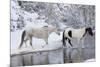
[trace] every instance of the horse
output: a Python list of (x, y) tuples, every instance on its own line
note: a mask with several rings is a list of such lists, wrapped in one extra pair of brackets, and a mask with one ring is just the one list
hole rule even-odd
[(50, 33), (54, 32), (58, 34), (60, 33), (58, 32), (56, 27), (51, 25), (46, 26), (48, 25), (41, 27), (34, 27), (31, 25), (30, 25), (26, 26), (26, 27), (22, 33), (21, 42), (19, 47), (20, 49), (25, 41), (25, 45), (28, 39), (29, 41), (30, 39), (30, 44), (32, 47), (32, 37), (41, 38), (45, 40), (46, 44), (48, 44), (48, 37)]
[(93, 36), (93, 32), (91, 27), (84, 27), (82, 28), (77, 29), (71, 28), (66, 28), (63, 32), (62, 43), (63, 41), (63, 46), (66, 46), (66, 44), (65, 40), (68, 40), (68, 43), (72, 46), (73, 46), (71, 42), (72, 37), (73, 38), (77, 38), (79, 41), (83, 39), (83, 38), (87, 33), (92, 36)]

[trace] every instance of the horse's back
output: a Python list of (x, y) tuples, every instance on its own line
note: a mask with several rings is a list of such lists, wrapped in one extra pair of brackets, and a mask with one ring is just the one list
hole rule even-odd
[(81, 38), (85, 32), (85, 27), (83, 28), (76, 29), (72, 28), (66, 28), (65, 31), (65, 36), (68, 36), (66, 37), (71, 38), (69, 35), (68, 33), (71, 32), (71, 34), (69, 34), (73, 37), (72, 38)]
[(85, 28), (78, 28), (80, 29), (75, 29), (71, 30), (74, 32), (72, 32), (72, 36), (75, 38), (81, 38), (85, 32)]
[(25, 31), (26, 29), (27, 36), (31, 36), (39, 38), (48, 38), (49, 34), (52, 32), (56, 32), (56, 30), (57, 32), (56, 27), (48, 25), (49, 26), (36, 27), (38, 26), (29, 25), (27, 27), (26, 25)]

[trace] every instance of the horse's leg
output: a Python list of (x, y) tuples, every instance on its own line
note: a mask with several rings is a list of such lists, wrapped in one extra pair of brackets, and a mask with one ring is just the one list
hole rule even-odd
[(48, 46), (48, 39), (45, 40), (45, 41)]
[(22, 34), (21, 42), (19, 48), (21, 48), (23, 44), (25, 36), (26, 35), (25, 30), (24, 30)]
[(27, 37), (25, 41), (24, 39), (25, 43), (26, 48), (27, 46), (27, 42), (28, 38)]
[(84, 38), (81, 38), (80, 41), (81, 41), (80, 44), (81, 42), (80, 46), (81, 44), (80, 50), (80, 54), (81, 58), (80, 61), (83, 61), (84, 59), (83, 55), (84, 45)]
[(62, 41), (63, 42), (63, 46), (66, 46), (66, 44), (65, 40), (69, 39), (67, 38), (63, 38)]
[(46, 43), (47, 46), (48, 44), (48, 37), (44, 37), (44, 39)]
[(78, 41), (78, 46), (81, 48), (85, 47), (84, 46), (84, 38), (79, 38)]
[(77, 39), (77, 44), (80, 45), (80, 38)]
[(30, 44), (32, 47), (32, 38), (30, 38)]
[[(48, 44), (48, 39), (46, 39), (48, 38), (44, 39), (47, 46)], [(43, 49), (45, 45), (42, 45), (42, 47)]]
[(62, 38), (63, 45), (65, 48), (66, 44), (65, 40), (68, 40), (67, 36), (66, 38), (65, 36), (64, 32), (65, 34), (65, 30), (64, 30)]
[(24, 40), (22, 40), (20, 44), (19, 49), (22, 47)]
[(42, 45), (42, 48), (44, 48), (44, 46), (48, 45), (48, 38), (43, 38), (45, 42), (46, 43)]
[(83, 49), (84, 47), (84, 38), (81, 38), (81, 43)]
[(82, 48), (83, 43), (81, 42), (82, 40), (82, 38), (80, 38), (78, 39), (78, 43), (79, 49), (78, 47), (79, 51), (79, 57), (80, 55), (79, 60), (80, 62), (83, 61), (83, 53), (82, 55), (83, 51), (83, 46)]
[(30, 44), (33, 49), (32, 42), (32, 36), (30, 36)]
[(69, 44), (72, 46), (73, 46), (70, 39), (68, 39)]

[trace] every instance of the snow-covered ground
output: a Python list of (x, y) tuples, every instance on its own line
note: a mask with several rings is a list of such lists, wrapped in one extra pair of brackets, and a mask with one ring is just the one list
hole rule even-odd
[(94, 58), (86, 60), (83, 62), (93, 62), (97, 60)]

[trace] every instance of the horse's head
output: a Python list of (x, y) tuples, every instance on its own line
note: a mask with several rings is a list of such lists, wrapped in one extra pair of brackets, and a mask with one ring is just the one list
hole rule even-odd
[(56, 34), (60, 35), (60, 33), (57, 28), (57, 27), (50, 25), (49, 24), (48, 29), (49, 33), (55, 32)]
[(87, 32), (92, 36), (93, 36), (93, 32), (91, 27), (87, 27), (89, 28), (86, 28), (86, 32)]

